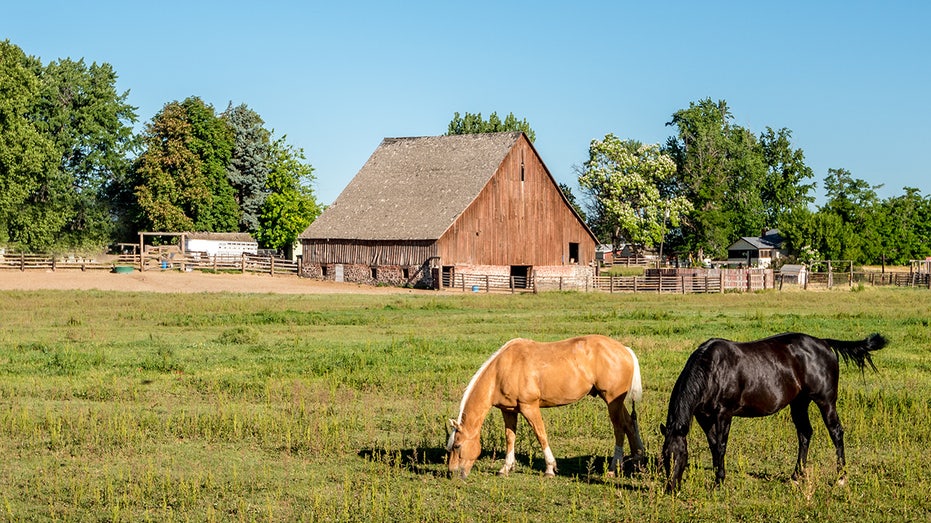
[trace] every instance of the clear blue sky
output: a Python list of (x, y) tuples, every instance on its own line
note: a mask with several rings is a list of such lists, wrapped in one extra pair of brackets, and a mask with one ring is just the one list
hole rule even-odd
[(589, 142), (609, 133), (650, 143), (663, 143), (674, 130), (666, 125), (673, 112), (705, 97), (726, 100), (737, 122), (758, 134), (767, 127), (792, 129), (794, 147), (803, 149), (820, 188), (829, 168), (847, 168), (853, 176), (884, 187), (878, 191), (882, 198), (903, 194), (905, 185), (931, 195), (931, 168), (926, 157), (931, 139), (931, 1), (645, 2), (641, 1), (573, 2), (470, 1), (390, 2), (90, 1), (9, 1), (0, 12), (0, 39), (7, 39), (44, 63), (63, 58), (110, 63), (119, 75), (118, 86), (138, 110), (140, 128), (168, 102), (198, 95), (220, 112), (231, 102), (248, 104), (278, 136), (303, 149), (315, 170), (318, 200), (331, 204), (384, 137), (443, 135), (455, 111), (526, 117), (537, 136), (535, 146), (557, 181), (577, 187), (574, 168), (586, 161)]

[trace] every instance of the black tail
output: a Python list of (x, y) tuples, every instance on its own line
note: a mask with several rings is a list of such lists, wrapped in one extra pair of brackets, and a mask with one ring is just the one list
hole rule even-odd
[(828, 339), (823, 340), (833, 349), (833, 352), (848, 365), (851, 359), (863, 373), (867, 364), (873, 371), (877, 370), (871, 359), (870, 352), (879, 350), (886, 346), (887, 342), (886, 338), (879, 334), (873, 333), (863, 340), (855, 341), (848, 341)]

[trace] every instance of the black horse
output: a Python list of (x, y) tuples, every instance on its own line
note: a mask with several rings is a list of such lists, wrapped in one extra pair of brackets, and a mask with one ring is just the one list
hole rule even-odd
[(883, 336), (874, 333), (862, 341), (843, 341), (817, 338), (801, 333), (786, 333), (756, 341), (740, 343), (722, 339), (709, 339), (692, 353), (674, 386), (669, 404), (666, 424), (660, 427), (665, 438), (662, 453), (663, 464), (667, 477), (666, 492), (677, 490), (688, 459), (687, 437), (693, 415), (706, 434), (712, 457), (716, 486), (726, 478), (724, 460), (732, 417), (759, 417), (773, 414), (788, 405), (798, 434), (798, 454), (793, 479), (803, 476), (812, 430), (807, 408), (812, 401), (817, 405), (836, 449), (839, 483), (845, 483), (843, 430), (836, 409), (839, 369), (838, 360), (853, 361), (863, 373), (866, 364), (876, 371), (869, 352), (883, 348), (887, 342)]

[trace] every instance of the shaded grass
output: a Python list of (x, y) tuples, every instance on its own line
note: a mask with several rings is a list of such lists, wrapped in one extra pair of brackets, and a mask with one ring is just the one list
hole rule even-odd
[[(929, 434), (931, 292), (906, 289), (864, 289), (860, 291), (802, 292), (708, 295), (646, 295), (554, 293), (515, 296), (440, 294), (429, 296), (350, 295), (290, 296), (231, 294), (168, 295), (97, 292), (5, 292), (0, 294), (0, 482), (0, 513), (5, 520), (208, 521), (506, 520), (511, 521), (781, 521), (916, 520), (931, 516), (926, 493), (931, 485)], [(663, 441), (658, 431), (672, 385), (692, 349), (710, 336), (750, 339), (793, 330), (825, 337), (853, 339), (881, 331), (892, 343), (874, 358), (880, 373), (842, 369), (839, 410), (847, 431), (849, 487), (832, 487), (833, 448), (813, 409), (812, 479), (798, 487), (788, 482), (795, 453), (795, 433), (787, 414), (735, 422), (728, 451), (728, 483), (711, 492), (710, 456), (698, 428), (689, 435), (691, 462), (679, 497), (664, 496), (656, 466), (644, 473), (611, 481), (602, 477), (613, 442), (604, 405), (593, 399), (544, 413), (561, 476), (543, 480), (543, 457), (526, 423), (518, 425), (518, 470), (508, 478), (494, 477), (505, 449), (499, 413), (492, 412), (483, 428), (484, 454), (467, 482), (445, 479), (445, 419), (456, 416), (461, 392), (478, 366), (507, 339), (520, 336), (550, 341), (584, 333), (606, 333), (632, 346), (641, 360), (646, 396), (638, 407), (644, 440), (654, 461)]]

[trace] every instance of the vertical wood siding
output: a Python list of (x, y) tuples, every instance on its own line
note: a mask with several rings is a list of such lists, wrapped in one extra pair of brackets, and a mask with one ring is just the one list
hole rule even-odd
[(566, 204), (559, 190), (527, 139), (523, 136), (505, 158), (490, 182), (438, 242), (438, 250), (443, 264), (463, 263), (481, 265), (558, 265), (569, 264), (569, 243), (577, 243), (579, 251), (577, 263), (586, 264), (595, 259), (595, 241), (581, 222)]
[(376, 266), (392, 265), (403, 266), (419, 266), (437, 254), (436, 243), (432, 241), (398, 241), (394, 242), (382, 241), (352, 240), (304, 240), (303, 242), (303, 259), (305, 264), (328, 264), (332, 263), (357, 264)]

